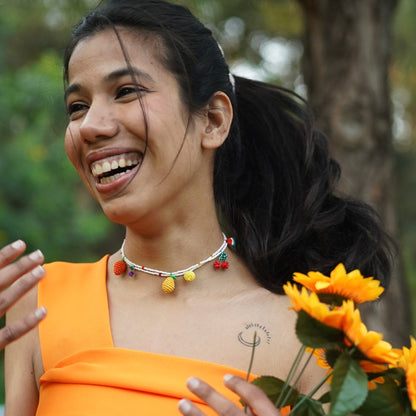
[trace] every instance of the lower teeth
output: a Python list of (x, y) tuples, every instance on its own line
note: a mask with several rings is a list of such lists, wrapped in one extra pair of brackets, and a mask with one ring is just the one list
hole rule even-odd
[(104, 177), (100, 179), (100, 183), (103, 184), (107, 184), (112, 182), (117, 179), (121, 176), (125, 174), (126, 172), (122, 173), (118, 173), (114, 175), (108, 177)]
[(135, 165), (131, 165), (125, 168), (127, 170), (122, 170), (109, 176), (106, 176), (99, 178), (99, 183), (102, 184), (108, 184), (114, 181), (123, 175), (129, 172), (137, 166), (140, 164), (138, 163)]

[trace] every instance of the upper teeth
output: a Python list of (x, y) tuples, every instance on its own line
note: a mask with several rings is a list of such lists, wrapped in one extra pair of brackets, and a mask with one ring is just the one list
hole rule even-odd
[(101, 160), (93, 163), (91, 167), (92, 172), (95, 177), (99, 176), (106, 173), (119, 168), (123, 168), (137, 165), (139, 163), (139, 159), (138, 155), (134, 154), (127, 155), (120, 155), (116, 157), (112, 157), (111, 160), (107, 159)]

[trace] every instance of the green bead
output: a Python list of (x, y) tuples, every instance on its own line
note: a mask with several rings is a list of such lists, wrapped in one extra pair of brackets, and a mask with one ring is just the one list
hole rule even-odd
[(219, 257), (218, 260), (221, 261), (226, 261), (227, 259), (227, 254), (224, 252), (222, 252)]

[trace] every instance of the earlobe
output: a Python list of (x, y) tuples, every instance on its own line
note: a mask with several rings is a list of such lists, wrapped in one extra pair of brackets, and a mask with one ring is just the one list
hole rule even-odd
[(202, 143), (202, 147), (206, 149), (215, 149), (221, 146), (228, 136), (233, 116), (233, 109), (229, 98), (224, 92), (216, 92), (211, 99), (208, 105), (205, 118), (205, 131), (203, 132)]

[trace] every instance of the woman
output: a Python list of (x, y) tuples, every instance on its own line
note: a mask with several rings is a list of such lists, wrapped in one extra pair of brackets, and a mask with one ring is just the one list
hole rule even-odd
[[(187, 9), (157, 0), (115, 0), (86, 16), (75, 29), (64, 59), (65, 97), (69, 118), (65, 139), (66, 153), (108, 218), (127, 227), (121, 250), (93, 264), (47, 264), (47, 277), (8, 314), (12, 321), (39, 304), (47, 306), (48, 317), (37, 330), (8, 347), (6, 366), (6, 415), (177, 414), (177, 402), (183, 415), (245, 414), (228, 387), (247, 400), (250, 407), (256, 414), (279, 414), (257, 389), (241, 380), (246, 376), (255, 328), (258, 334), (253, 373), (285, 377), (299, 345), (294, 332), (295, 317), (282, 293), (282, 285), (297, 271), (316, 269), (328, 273), (339, 261), (387, 283), (389, 271), (387, 239), (367, 205), (335, 196), (334, 189), (339, 173), (338, 165), (328, 156), (325, 137), (313, 129), (309, 114), (292, 94), (276, 87), (232, 76), (219, 47), (209, 31)], [(308, 392), (323, 376), (311, 368), (298, 388)]]

